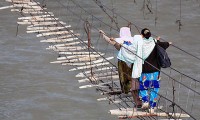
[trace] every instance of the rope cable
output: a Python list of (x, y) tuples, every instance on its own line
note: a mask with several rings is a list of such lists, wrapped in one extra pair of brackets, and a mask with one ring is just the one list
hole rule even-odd
[[(180, 72), (181, 71), (178, 71), (175, 69), (171, 67), (170, 68), (174, 70), (187, 77), (188, 77), (193, 80), (196, 81), (200, 82), (200, 81), (193, 78), (185, 74)], [(179, 47), (177, 47), (172, 44), (171, 46), (178, 48)], [(97, 31), (99, 29), (93, 26)], [(97, 18), (96, 17), (92, 15), (94, 18), (99, 19)], [(110, 28), (114, 28), (113, 27), (109, 25)], [(84, 10), (81, 6), (81, 10), (82, 8), (85, 12), (85, 8)], [(190, 54), (190, 53), (186, 52), (189, 54)], [(74, 1), (73, 2), (75, 5)], [(179, 49), (181, 50), (180, 47)], [(58, 1), (59, 0), (57, 0), (57, 1)], [(70, 1), (71, 1), (72, 0), (70, 0)], [(62, 5), (62, 4), (61, 3), (61, 5)], [(104, 24), (105, 24), (105, 23), (104, 22)], [(197, 56), (195, 56), (195, 57), (196, 57)], [(200, 61), (200, 58), (199, 59)], [(191, 54), (191, 55), (192, 55), (192, 54)], [(194, 56), (194, 55), (193, 55), (193, 56)]]
[[(132, 24), (131, 25), (134, 25), (135, 28), (137, 28), (137, 30), (139, 34), (140, 32), (139, 29), (143, 29), (142, 27), (138, 26), (132, 22), (131, 22), (117, 13), (115, 12), (115, 14), (127, 22)], [(171, 46), (175, 47), (177, 49), (197, 59), (200, 60), (200, 58), (172, 44)], [(102, 4), (101, 4), (101, 6), (111, 11), (113, 11), (110, 8)], [(160, 38), (162, 41), (168, 41), (162, 38)], [(152, 34), (152, 35), (157, 36), (155, 34)], [(98, 1), (98, 0), (93, 0), (93, 1)], [(181, 14), (181, 10), (180, 10), (180, 14)], [(138, 29), (138, 28), (140, 28)], [(180, 15), (181, 16), (181, 15)], [(181, 18), (181, 17), (180, 17)]]

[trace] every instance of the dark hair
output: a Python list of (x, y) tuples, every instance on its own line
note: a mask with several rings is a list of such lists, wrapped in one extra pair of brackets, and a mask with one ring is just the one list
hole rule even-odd
[(145, 28), (141, 30), (141, 34), (147, 39), (149, 39), (150, 36), (151, 38), (151, 33), (149, 29)]

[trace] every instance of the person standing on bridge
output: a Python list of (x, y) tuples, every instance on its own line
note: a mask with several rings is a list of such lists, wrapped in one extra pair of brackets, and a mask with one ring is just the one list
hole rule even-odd
[(156, 39), (155, 40), (152, 36), (151, 38), (151, 33), (149, 29), (145, 28), (141, 30), (141, 34), (143, 38), (143, 47), (142, 52), (143, 54), (142, 59), (145, 60), (142, 66), (142, 73), (140, 78), (139, 79), (140, 84), (139, 90), (140, 88), (139, 95), (142, 100), (142, 104), (143, 102), (142, 108), (146, 109), (149, 108), (151, 112), (154, 112), (154, 107), (156, 106), (158, 95), (159, 90), (160, 86), (160, 79), (159, 81), (160, 75), (160, 70), (161, 68), (158, 63), (157, 54), (157, 50), (155, 46), (155, 42), (157, 42), (158, 45), (165, 49), (167, 49), (172, 42), (161, 42), (159, 41), (160, 37), (159, 37)]
[[(101, 34), (106, 41), (115, 46), (116, 49), (119, 50), (117, 57), (118, 59), (118, 68), (120, 83), (122, 92), (126, 94), (128, 94), (129, 91), (131, 91), (135, 103), (136, 103), (135, 107), (141, 107), (142, 105), (142, 103), (139, 97), (138, 91), (139, 85), (138, 78), (140, 77), (142, 70), (142, 60), (137, 58), (135, 55), (141, 56), (142, 55), (141, 51), (143, 50), (137, 50), (140, 46), (140, 49), (142, 49), (142, 46), (140, 45), (142, 41), (142, 36), (140, 35), (136, 35), (133, 37), (132, 38), (130, 28), (126, 27), (122, 27), (120, 30), (120, 37), (118, 38), (109, 38), (101, 29), (100, 32)], [(140, 69), (138, 69), (138, 65), (141, 65)]]

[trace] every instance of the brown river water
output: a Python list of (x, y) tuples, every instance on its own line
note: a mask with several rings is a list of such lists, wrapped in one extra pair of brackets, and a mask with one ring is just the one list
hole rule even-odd
[[(79, 84), (75, 75), (79, 72), (69, 72), (70, 66), (63, 66), (56, 64), (50, 64), (50, 62), (55, 60), (58, 56), (56, 53), (45, 49), (49, 44), (39, 42), (44, 38), (37, 38), (35, 34), (26, 34), (26, 25), (19, 25), (17, 31), (17, 18), (22, 16), (17, 12), (11, 12), (10, 9), (0, 10), (0, 120), (114, 120), (118, 118), (109, 114), (108, 112), (113, 106), (108, 104), (108, 102), (97, 102), (97, 98), (102, 97), (93, 89), (79, 89), (80, 84)], [(114, 8), (117, 13), (138, 26), (150, 28), (153, 34), (158, 35), (162, 38), (168, 41), (172, 41), (174, 45), (200, 58), (200, 2), (197, 0), (182, 0), (181, 13), (181, 22), (182, 24), (180, 32), (176, 21), (180, 19), (180, 1), (168, 0), (157, 0), (157, 23), (155, 27), (156, 0), (151, 1), (153, 10), (153, 14), (148, 13), (147, 8), (143, 13), (142, 8), (143, 0), (101, 0), (103, 4)], [(170, 46), (168, 53), (172, 62), (172, 66), (198, 80), (200, 80), (200, 65), (199, 60), (188, 55)], [(48, 12), (52, 12), (61, 20), (74, 26), (77, 31), (81, 33), (77, 28), (82, 28), (82, 23), (79, 24), (80, 20), (71, 13), (62, 7), (57, 1), (61, 1), (59, 2), (68, 5), (68, 0), (38, 0), (40, 3), (45, 2)], [(108, 17), (99, 8), (94, 2), (93, 0), (73, 0), (81, 5), (84, 9), (89, 11), (100, 19), (109, 23)], [(193, 105), (198, 104), (198, 108), (194, 108), (194, 115), (198, 120), (200, 109), (199, 97), (198, 94)], [(99, 22), (94, 20), (97, 26), (106, 31), (109, 31), (109, 27), (103, 26), (100, 26)], [(81, 13), (81, 9), (71, 8), (80, 15), (87, 18), (86, 14)], [(161, 84), (161, 93), (168, 89), (164, 81)], [(11, 5), (7, 2), (0, 0), (0, 7)], [(119, 26), (126, 26), (127, 24), (121, 19), (119, 19)], [(132, 29), (133, 33), (138, 34), (135, 28)], [(189, 96), (180, 96), (181, 100)], [(104, 46), (100, 46), (99, 49), (102, 50)], [(200, 91), (200, 87), (195, 90)], [(116, 36), (118, 32), (114, 32)]]

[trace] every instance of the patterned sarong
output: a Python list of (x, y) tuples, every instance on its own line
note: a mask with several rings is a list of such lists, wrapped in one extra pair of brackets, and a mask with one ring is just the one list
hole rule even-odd
[(159, 74), (161, 73), (157, 72), (153, 72), (155, 73), (142, 73), (142, 74), (139, 80), (140, 84), (140, 90), (139, 95), (142, 100), (143, 103), (148, 102), (151, 108), (154, 108), (156, 105), (158, 94), (160, 86), (159, 81)]

